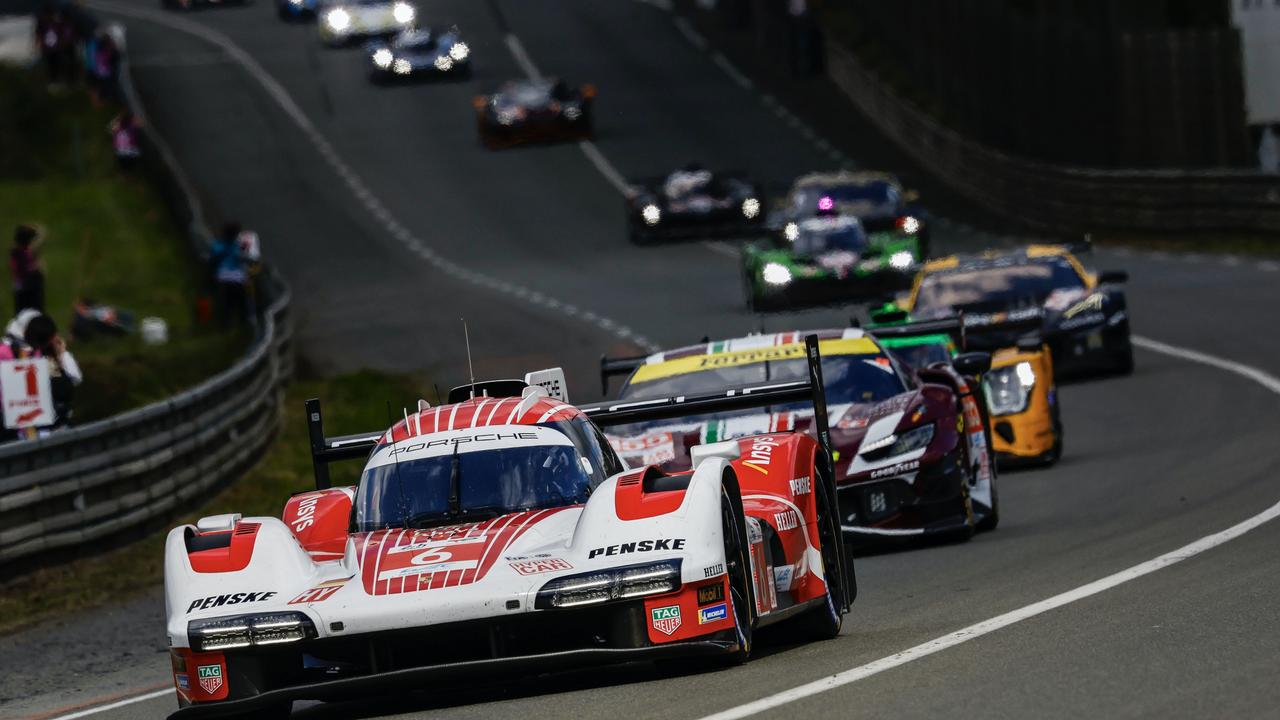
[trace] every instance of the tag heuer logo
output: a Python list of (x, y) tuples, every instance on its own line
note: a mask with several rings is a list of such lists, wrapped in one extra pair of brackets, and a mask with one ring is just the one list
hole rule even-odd
[(197, 667), (200, 686), (205, 690), (205, 692), (212, 695), (218, 691), (223, 685), (222, 667), (219, 663), (214, 665), (202, 665)]
[(679, 606), (665, 606), (667, 607), (654, 608), (651, 612), (651, 616), (652, 626), (657, 630), (667, 635), (672, 635), (681, 625), (681, 612)]

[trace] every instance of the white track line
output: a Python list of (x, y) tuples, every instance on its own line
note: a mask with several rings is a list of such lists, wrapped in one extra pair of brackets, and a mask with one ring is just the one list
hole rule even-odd
[[(878, 674), (1100, 593), (1196, 556), (1230, 541), (1280, 516), (1280, 502), (1262, 512), (1222, 531), (1209, 535), (1163, 555), (1055, 596), (969, 626), (886, 657), (831, 675), (827, 677), (707, 716), (700, 720), (738, 720), (834, 689)], [(1131, 342), (1141, 348), (1230, 372), (1258, 383), (1271, 392), (1280, 394), (1280, 379), (1258, 368), (1227, 359), (1135, 335)]]
[(543, 78), (542, 74), (532, 60), (522, 43), (516, 35), (512, 33), (508, 33), (504, 39), (507, 46), (513, 57), (524, 73), (533, 81), (541, 81)]
[(745, 89), (750, 89), (754, 87), (754, 83), (726, 58), (722, 53), (717, 52), (712, 55), (712, 61), (717, 65), (737, 84)]
[(684, 17), (677, 16), (672, 19), (678, 31), (696, 48), (700, 50), (705, 50), (708, 45), (707, 41)]
[(165, 689), (151, 692), (107, 704), (70, 713), (53, 718), (49, 720), (73, 720), (94, 715), (138, 703), (166, 696), (174, 696), (176, 691), (170, 687)]
[[(103, 12), (131, 17), (161, 25), (197, 37), (222, 50), (249, 75), (299, 128), (318, 153), (347, 185), (349, 190), (383, 228), (426, 262), (448, 276), (524, 300), (560, 314), (584, 319), (614, 336), (653, 352), (659, 348), (656, 344), (628, 327), (589, 312), (569, 313), (572, 304), (550, 298), (512, 283), (468, 268), (439, 254), (397, 220), (339, 155), (334, 147), (315, 126), (283, 86), (250, 55), (223, 33), (181, 17), (137, 7), (98, 0), (89, 0), (86, 4)], [(541, 78), (540, 74), (515, 36), (509, 34), (505, 40), (513, 55), (531, 78)]]

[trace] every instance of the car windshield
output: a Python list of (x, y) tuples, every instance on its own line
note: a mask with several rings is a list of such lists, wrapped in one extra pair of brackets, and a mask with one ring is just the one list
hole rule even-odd
[(938, 340), (931, 342), (924, 342), (891, 346), (891, 351), (904, 363), (915, 368), (924, 368), (934, 363), (940, 362), (949, 363), (952, 356), (951, 350), (946, 340)]
[[(667, 376), (643, 382), (628, 381), (622, 392), (622, 399), (635, 400), (674, 396), (698, 392), (710, 392), (773, 382), (787, 382), (807, 379), (807, 361), (801, 358), (774, 360), (697, 371)], [(882, 354), (824, 355), (822, 363), (827, 402), (833, 404), (878, 402), (903, 393), (908, 389), (888, 358)]]
[(371, 456), (362, 475), (358, 490), (356, 525), (361, 532), (390, 527), (427, 527), (492, 517), (524, 510), (565, 506), (584, 502), (593, 487), (607, 477), (598, 443), (581, 420), (534, 425), (504, 425), (438, 432), (381, 446)]
[(502, 99), (511, 104), (526, 107), (541, 107), (549, 105), (554, 95), (564, 94), (558, 83), (549, 81), (518, 81), (506, 84), (501, 90)]
[(706, 190), (713, 181), (713, 174), (709, 171), (701, 169), (679, 170), (668, 176), (663, 185), (663, 193), (670, 199), (679, 199), (696, 192)]
[(411, 50), (430, 50), (435, 48), (437, 44), (437, 38), (433, 33), (426, 31), (413, 31), (402, 35), (397, 38), (394, 43), (394, 47), (398, 49)]
[(927, 275), (921, 283), (915, 305), (917, 310), (948, 312), (959, 310), (986, 312), (1022, 307), (1041, 305), (1055, 289), (1084, 289), (1084, 281), (1071, 263), (1059, 256), (1036, 261), (1015, 263), (963, 270), (938, 272)]
[(813, 212), (820, 210), (829, 210), (835, 207), (850, 206), (866, 208), (868, 212), (894, 212), (902, 202), (900, 192), (894, 184), (886, 181), (871, 181), (839, 184), (806, 186), (796, 189), (792, 196), (792, 206), (798, 210)]
[(861, 225), (855, 217), (824, 217), (811, 219), (797, 223), (794, 232), (784, 229), (784, 235), (788, 238), (794, 235), (791, 245), (797, 254), (811, 256), (822, 253), (842, 250), (856, 252), (864, 250), (867, 245), (867, 238)]

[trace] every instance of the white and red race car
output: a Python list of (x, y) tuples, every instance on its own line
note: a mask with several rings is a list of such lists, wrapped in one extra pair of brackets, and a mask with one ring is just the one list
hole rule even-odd
[[(851, 557), (841, 543), (816, 337), (811, 339), (808, 380), (706, 394), (582, 408), (566, 403), (560, 370), (532, 373), (524, 380), (477, 383), (454, 390), (445, 406), (420, 408), (385, 432), (325, 439), (318, 400), (307, 402), (317, 489), (290, 497), (281, 518), (220, 515), (172, 530), (166, 542), (165, 575), (167, 626), (180, 717), (285, 714), (295, 699), (324, 700), (472, 674), (543, 672), (566, 666), (706, 656), (708, 662), (741, 662), (750, 655), (754, 629), (786, 619), (804, 637), (835, 636), (856, 593)], [(599, 429), (604, 426), (806, 399), (815, 405), (817, 433), (778, 432), (696, 447), (692, 469), (671, 474), (654, 467), (624, 468)], [(367, 457), (358, 487), (329, 488), (328, 462)]]

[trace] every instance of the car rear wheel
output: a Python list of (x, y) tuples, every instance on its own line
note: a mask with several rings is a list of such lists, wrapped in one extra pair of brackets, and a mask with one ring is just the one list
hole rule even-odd
[(821, 605), (805, 613), (795, 620), (803, 634), (814, 640), (824, 640), (837, 637), (842, 627), (843, 613), (840, 606), (843, 601), (845, 582), (851, 581), (845, 574), (839, 551), (839, 543), (843, 543), (843, 535), (838, 526), (838, 514), (826, 500), (825, 483), (816, 471), (811, 475), (823, 486), (816, 488), (817, 516), (819, 531), (820, 552), (823, 560), (825, 595)]
[(753, 641), (754, 615), (754, 601), (750, 576), (751, 570), (745, 519), (740, 500), (734, 497), (737, 492), (725, 484), (722, 488), (721, 510), (726, 566), (726, 573), (729, 577), (731, 609), (734, 615), (739, 647), (725, 659), (728, 664), (740, 664), (749, 658)]

